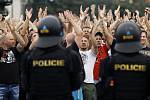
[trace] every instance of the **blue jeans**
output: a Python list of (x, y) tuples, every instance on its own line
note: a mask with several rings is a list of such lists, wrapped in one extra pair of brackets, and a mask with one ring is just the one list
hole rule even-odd
[(0, 84), (0, 100), (19, 100), (19, 85), (15, 84), (8, 85), (6, 84)]
[(81, 87), (77, 90), (72, 92), (72, 97), (73, 95), (74, 100), (83, 100), (83, 96), (82, 89)]

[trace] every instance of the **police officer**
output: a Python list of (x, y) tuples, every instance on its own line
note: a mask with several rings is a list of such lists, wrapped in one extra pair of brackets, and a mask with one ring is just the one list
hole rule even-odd
[(72, 100), (71, 92), (80, 88), (81, 82), (80, 72), (82, 63), (81, 62), (78, 54), (70, 50), (60, 47), (59, 43), (61, 42), (64, 34), (63, 33), (63, 28), (61, 23), (59, 19), (52, 15), (50, 15), (40, 20), (38, 27), (39, 38), (37, 41), (36, 48), (28, 52), (23, 56), (22, 61), (22, 73), (23, 71), (22, 78), (22, 87), (24, 90), (28, 95), (29, 100)]
[(118, 53), (115, 54), (111, 56), (113, 57), (107, 58), (102, 62), (101, 69), (101, 73), (100, 75), (102, 80), (101, 87), (104, 87), (100, 90), (102, 91), (101, 98), (103, 100), (150, 100), (150, 74), (150, 58), (147, 56), (140, 53), (138, 51), (142, 49), (142, 45), (140, 43), (140, 32), (141, 32), (138, 26), (133, 22), (128, 21), (120, 24), (117, 28), (115, 34), (116, 40), (115, 49)]

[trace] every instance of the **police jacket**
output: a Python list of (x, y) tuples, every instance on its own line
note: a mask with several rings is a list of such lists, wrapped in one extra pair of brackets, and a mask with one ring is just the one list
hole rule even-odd
[(114, 54), (111, 58), (107, 58), (102, 62), (101, 69), (101, 73), (100, 75), (102, 80), (101, 83), (102, 91), (101, 96), (102, 100), (148, 100), (148, 97), (150, 97), (150, 58), (142, 54), (138, 53), (127, 54), (117, 53), (119, 54)]
[(82, 64), (79, 58), (79, 55), (72, 51), (66, 49), (59, 46), (53, 46), (55, 47), (45, 48), (36, 48), (29, 52), (24, 55), (22, 59), (22, 81), (21, 85), (24, 90), (29, 93), (29, 96), (31, 100), (71, 100), (71, 93), (73, 90), (77, 90), (80, 87), (81, 83), (81, 75), (80, 77), (81, 66)]

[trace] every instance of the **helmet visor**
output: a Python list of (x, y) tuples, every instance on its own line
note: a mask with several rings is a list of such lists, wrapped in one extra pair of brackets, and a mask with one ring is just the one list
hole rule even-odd
[(116, 43), (115, 46), (115, 50), (122, 53), (132, 53), (137, 52), (142, 49), (142, 46), (140, 42), (138, 41), (134, 41), (136, 42), (126, 42)]

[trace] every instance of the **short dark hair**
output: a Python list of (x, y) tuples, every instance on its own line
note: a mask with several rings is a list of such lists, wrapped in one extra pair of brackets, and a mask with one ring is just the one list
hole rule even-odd
[(101, 32), (100, 32), (96, 32), (95, 36), (100, 36), (102, 39), (103, 35)]
[(143, 30), (141, 30), (141, 35), (143, 31), (144, 32), (147, 38), (148, 36), (147, 31)]

